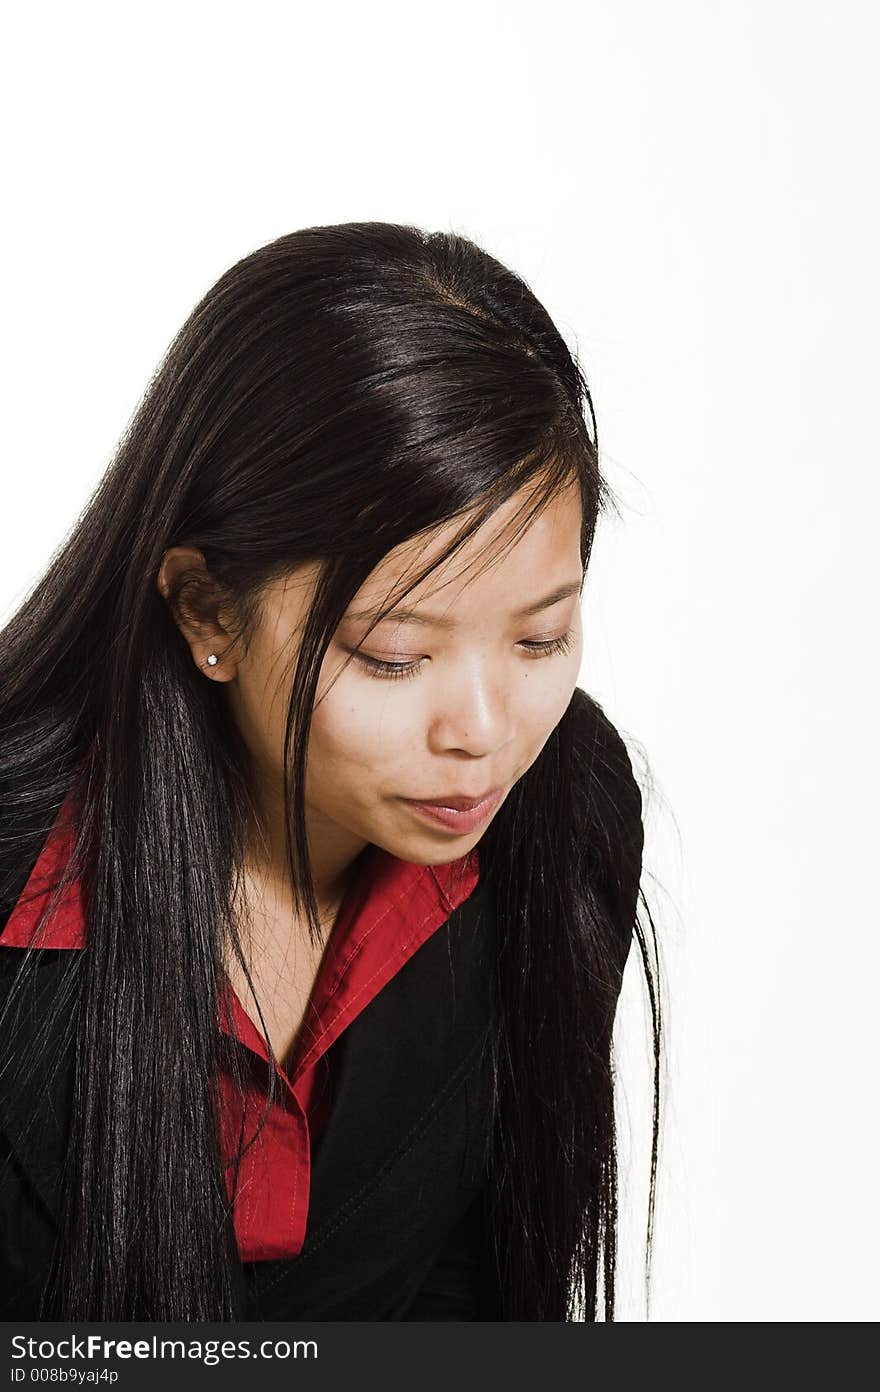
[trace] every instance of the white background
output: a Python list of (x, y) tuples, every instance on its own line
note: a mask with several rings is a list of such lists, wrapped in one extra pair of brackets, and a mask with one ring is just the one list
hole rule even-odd
[(641, 1285), (650, 1109), (646, 1000), (634, 951), (620, 1011), (623, 1320), (832, 1321), (877, 1319), (878, 1184), (877, 1061), (878, 917), (871, 883), (876, 835), (878, 349), (877, 62), (880, 14), (873, 3), (764, 0), (461, 3), (185, 4), (22, 6), (6, 22), (2, 106), (5, 168), (2, 494), (0, 498), (0, 621), (26, 593), (87, 499), (170, 338), (198, 298), (233, 260), (296, 226), (369, 218), (470, 234), (527, 278), (581, 358), (595, 399), (604, 465), (623, 512), (603, 522), (587, 587), (584, 684), (625, 734), (645, 748), (657, 789), (647, 809), (646, 883), (661, 940), (667, 1053), (651, 1308)]

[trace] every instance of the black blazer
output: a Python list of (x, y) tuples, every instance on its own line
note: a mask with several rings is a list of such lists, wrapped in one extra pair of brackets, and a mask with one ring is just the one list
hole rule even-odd
[[(486, 1206), (491, 1087), (488, 1038), (497, 929), (484, 880), (405, 964), (336, 1040), (335, 1098), (313, 1162), (306, 1239), (297, 1258), (240, 1263), (230, 1216), (227, 1236), (238, 1281), (237, 1318), (244, 1320), (500, 1320), (503, 1315), (492, 1262)], [(47, 1060), (45, 1091), (36, 1099), (17, 1094), (14, 1077), (0, 1080), (0, 1318), (38, 1319), (38, 1298), (48, 1272), (58, 1216), (61, 1172), (71, 1114), (74, 1060), (71, 1042), (62, 1038), (38, 1039), (46, 1002), (59, 986), (69, 951), (45, 948), (38, 951), (38, 994), (17, 1026), (16, 1051), (22, 1056), (39, 1047)], [(0, 1007), (4, 1004), (22, 949), (0, 948)], [(619, 750), (619, 736), (602, 714), (607, 736)]]
[[(489, 956), (486, 888), (479, 882), (472, 894), (419, 949), (336, 1040), (335, 1096), (313, 1163), (306, 1240), (297, 1258), (242, 1263), (238, 1261), (231, 1216), (227, 1232), (239, 1274), (238, 1319), (249, 1320), (501, 1319), (498, 1293), (491, 1278), (484, 1218), (483, 1150), (489, 1139), (489, 1080), (485, 1042), (489, 1019)], [(58, 1214), (61, 1173), (71, 1112), (74, 1061), (72, 1045), (59, 1038), (38, 1041), (44, 1003), (58, 986), (69, 950), (39, 949), (38, 998), (22, 1017), (15, 1048), (22, 1054), (39, 1047), (57, 1066), (39, 1098), (17, 1095), (13, 1077), (0, 1086), (0, 1318), (37, 1320), (39, 1294), (48, 1273)], [(0, 948), (0, 992), (4, 1001), (23, 950)]]

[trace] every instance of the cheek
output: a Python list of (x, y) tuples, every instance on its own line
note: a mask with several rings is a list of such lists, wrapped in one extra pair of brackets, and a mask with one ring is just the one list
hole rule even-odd
[(580, 667), (580, 653), (575, 650), (565, 661), (547, 659), (548, 666), (553, 665), (553, 671), (525, 677), (521, 689), (521, 704), (516, 714), (523, 741), (530, 751), (529, 762), (534, 759), (567, 711), (576, 685)]
[(314, 713), (311, 730), (310, 757), (324, 761), (359, 763), (368, 757), (371, 744), (370, 723), (366, 717), (362, 704), (340, 696), (334, 691)]
[(371, 692), (362, 681), (348, 683), (343, 675), (316, 709), (312, 720), (309, 763), (326, 775), (331, 773), (336, 787), (352, 789), (367, 783), (385, 783), (414, 740), (413, 703), (401, 699), (393, 700), (386, 691)]

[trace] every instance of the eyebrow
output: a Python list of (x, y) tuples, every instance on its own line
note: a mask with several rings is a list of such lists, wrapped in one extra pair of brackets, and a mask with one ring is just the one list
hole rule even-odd
[[(456, 621), (445, 616), (432, 614), (409, 607), (396, 607), (382, 618), (381, 622), (393, 620), (450, 630), (456, 628)], [(544, 597), (521, 608), (511, 616), (515, 619), (526, 618), (554, 605), (562, 600), (580, 592), (583, 581), (582, 578), (559, 587)], [(374, 611), (360, 611), (347, 616), (355, 621), (370, 620), (374, 617)]]

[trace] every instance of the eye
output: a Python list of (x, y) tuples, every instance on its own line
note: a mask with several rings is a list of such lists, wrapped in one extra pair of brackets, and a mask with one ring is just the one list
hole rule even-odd
[(541, 657), (570, 651), (573, 646), (575, 634), (572, 628), (565, 633), (555, 638), (547, 640), (536, 640), (524, 641), (519, 645), (525, 648), (535, 657)]
[(412, 663), (392, 663), (370, 657), (356, 650), (352, 650), (352, 655), (366, 670), (371, 676), (383, 679), (398, 679), (415, 677), (421, 665), (422, 658)]
[[(424, 660), (422, 658), (406, 663), (395, 663), (373, 658), (355, 649), (350, 649), (351, 654), (370, 676), (380, 679), (390, 680), (407, 679), (416, 677)], [(518, 645), (527, 651), (530, 659), (541, 658), (568, 652), (573, 648), (575, 635), (573, 629), (557, 637), (546, 640), (524, 640)]]

